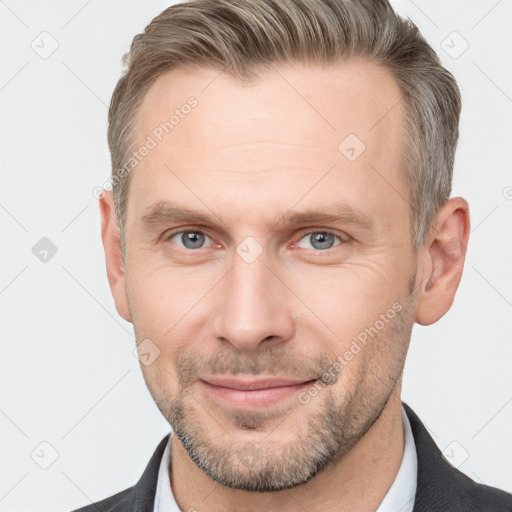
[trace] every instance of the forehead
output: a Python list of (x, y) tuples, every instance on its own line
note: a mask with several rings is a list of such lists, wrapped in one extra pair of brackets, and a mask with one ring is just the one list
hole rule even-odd
[[(233, 148), (238, 144), (269, 142), (280, 144), (310, 144), (319, 149), (332, 147), (350, 133), (356, 134), (372, 151), (378, 142), (384, 144), (395, 136), (399, 137), (404, 106), (400, 89), (390, 72), (377, 64), (359, 60), (328, 66), (291, 64), (275, 66), (249, 85), (244, 85), (229, 74), (208, 68), (184, 67), (165, 73), (154, 82), (145, 96), (139, 109), (135, 130), (141, 143), (146, 135), (151, 133), (162, 123), (168, 122), (175, 111), (179, 118), (172, 120), (172, 131), (164, 134), (166, 146), (178, 145), (183, 151), (189, 146), (202, 146), (201, 155), (208, 157), (207, 150), (221, 150), (220, 142)], [(188, 115), (181, 112), (191, 96), (197, 100), (197, 106)], [(193, 129), (187, 129), (192, 123)]]
[(171, 191), (164, 185), (187, 173), (187, 183), (194, 183), (194, 190), (206, 193), (207, 183), (221, 192), (223, 185), (236, 184), (239, 197), (249, 204), (252, 195), (275, 191), (276, 173), (286, 173), (288, 177), (287, 190), (282, 190), (283, 180), (279, 179), (282, 194), (290, 193), (286, 206), (302, 190), (301, 179), (311, 184), (329, 169), (336, 168), (336, 184), (332, 173), (324, 184), (328, 194), (331, 186), (338, 186), (353, 203), (368, 197), (370, 205), (387, 183), (403, 198), (407, 193), (400, 167), (400, 157), (402, 138), (402, 118), (405, 108), (400, 89), (390, 72), (378, 65), (364, 61), (353, 61), (329, 66), (294, 64), (276, 66), (249, 85), (244, 85), (230, 75), (210, 68), (183, 67), (163, 74), (152, 85), (140, 106), (134, 128), (136, 147), (142, 147), (150, 137), (152, 148), (131, 173), (130, 195), (139, 193), (137, 208), (147, 206), (141, 196), (163, 201)]

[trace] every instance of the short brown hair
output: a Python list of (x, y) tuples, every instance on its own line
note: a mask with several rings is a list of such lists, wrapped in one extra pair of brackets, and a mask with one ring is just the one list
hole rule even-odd
[(129, 53), (123, 56), (125, 69), (114, 90), (109, 111), (108, 140), (111, 153), (113, 191), (124, 254), (124, 237), (129, 175), (126, 171), (126, 163), (134, 144), (134, 120), (141, 102), (149, 88), (160, 75), (179, 66), (194, 65), (219, 69), (241, 80), (257, 79), (257, 70), (275, 63), (308, 63), (335, 64), (343, 60), (361, 57), (385, 67), (391, 72), (401, 89), (406, 108), (402, 159), (410, 190), (409, 199), (414, 250), (422, 245), (440, 207), (450, 196), (461, 103), (460, 93), (454, 77), (442, 66), (438, 57), (413, 23), (397, 15), (387, 0), (197, 0), (173, 5), (154, 18), (143, 32), (134, 37)]

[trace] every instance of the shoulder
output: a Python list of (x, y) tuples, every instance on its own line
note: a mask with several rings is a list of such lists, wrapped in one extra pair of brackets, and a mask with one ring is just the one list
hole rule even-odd
[(102, 500), (72, 511), (75, 512), (116, 512), (141, 511), (152, 511), (154, 506), (154, 502), (160, 463), (166, 446), (169, 440), (169, 435), (166, 435), (160, 442), (154, 452), (140, 479), (135, 485)]
[(446, 468), (442, 473), (443, 483), (429, 486), (425, 485), (419, 489), (416, 498), (416, 504), (430, 504), (426, 507), (415, 506), (414, 512), (430, 512), (433, 503), (440, 510), (471, 512), (512, 512), (512, 495), (500, 489), (478, 483), (474, 481), (462, 472), (445, 462)]
[(453, 512), (512, 512), (512, 495), (502, 490), (475, 482), (465, 474), (450, 464), (444, 456), (418, 417), (407, 404), (402, 402), (410, 422), (415, 442), (418, 462), (417, 487), (414, 508), (414, 512), (431, 512), (435, 510), (445, 510)]
[(124, 512), (131, 509), (134, 501), (135, 489), (133, 486), (109, 497), (73, 511), (74, 512)]
[(444, 466), (444, 470), (439, 467), (440, 473), (446, 482), (446, 486), (452, 488), (446, 493), (447, 499), (446, 504), (451, 503), (456, 503), (460, 506), (460, 510), (468, 511), (505, 512), (512, 512), (512, 495), (500, 489), (482, 484), (476, 482), (464, 473), (452, 466), (441, 454), (442, 459), (440, 463)]
[(499, 512), (512, 511), (512, 495), (500, 489), (476, 483), (470, 480), (471, 484), (468, 490), (468, 499), (473, 506), (478, 510), (485, 510), (491, 512)]

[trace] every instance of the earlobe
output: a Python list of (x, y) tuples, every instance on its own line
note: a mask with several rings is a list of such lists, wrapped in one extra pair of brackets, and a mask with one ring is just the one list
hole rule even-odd
[(425, 258), (423, 283), (420, 288), (415, 321), (422, 325), (429, 325), (439, 320), (451, 307), (462, 276), (469, 233), (470, 222), (469, 217), (469, 206), (464, 199), (458, 197), (447, 200), (439, 212), (423, 249)]
[(113, 197), (111, 191), (104, 191), (99, 201), (101, 220), (101, 233), (105, 256), (105, 260), (108, 279), (111, 291), (115, 302), (116, 308), (121, 317), (130, 322), (131, 318), (128, 305), (128, 299), (126, 289), (126, 284), (124, 263), (121, 248), (120, 235), (115, 213), (115, 207)]

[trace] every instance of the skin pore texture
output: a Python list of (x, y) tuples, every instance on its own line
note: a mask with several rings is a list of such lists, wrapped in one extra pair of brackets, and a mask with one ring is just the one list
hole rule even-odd
[[(327, 67), (293, 64), (276, 67), (250, 86), (214, 69), (185, 67), (165, 73), (155, 81), (145, 96), (136, 121), (137, 147), (192, 96), (198, 101), (131, 171), (126, 221), (126, 255), (123, 263), (111, 192), (101, 198), (102, 232), (109, 280), (119, 314), (134, 325), (137, 344), (147, 339), (161, 351), (151, 365), (140, 364), (148, 387), (160, 411), (172, 426), (171, 487), (181, 510), (328, 510), (375, 511), (393, 482), (403, 457), (404, 439), (400, 407), (401, 377), (414, 322), (428, 326), (449, 310), (462, 274), (469, 229), (469, 208), (462, 198), (451, 198), (443, 205), (423, 247), (413, 252), (407, 184), (400, 162), (404, 106), (400, 89), (388, 71), (371, 62), (355, 61)], [(279, 401), (273, 392), (253, 400), (247, 391), (227, 394), (212, 381), (230, 377), (247, 382), (271, 377), (293, 381)], [(349, 159), (342, 143), (351, 133), (365, 145), (354, 146), (359, 156)]]

